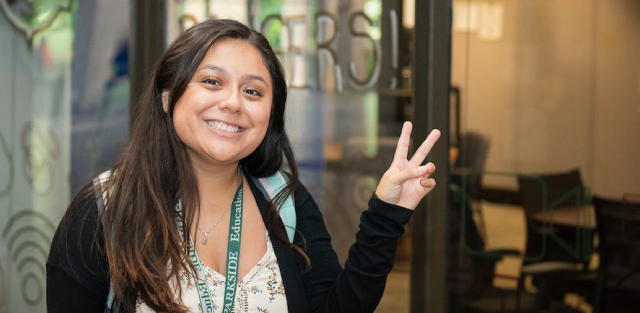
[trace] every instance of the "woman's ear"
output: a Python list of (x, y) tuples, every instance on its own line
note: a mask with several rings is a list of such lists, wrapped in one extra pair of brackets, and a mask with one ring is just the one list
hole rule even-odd
[(165, 90), (167, 89), (163, 90), (162, 95), (163, 111), (164, 109), (165, 113), (168, 113), (169, 99), (169, 90)]

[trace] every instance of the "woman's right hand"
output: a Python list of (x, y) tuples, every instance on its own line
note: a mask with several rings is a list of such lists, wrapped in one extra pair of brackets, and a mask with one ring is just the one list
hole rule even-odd
[(436, 183), (434, 179), (429, 177), (435, 172), (435, 166), (432, 162), (422, 166), (419, 166), (424, 160), (441, 134), (439, 130), (434, 129), (417, 150), (413, 157), (409, 161), (407, 157), (410, 140), (410, 136), (412, 129), (412, 123), (408, 121), (404, 123), (401, 135), (398, 143), (393, 162), (390, 167), (383, 176), (376, 190), (376, 194), (382, 201), (404, 207), (408, 209), (414, 210), (422, 198), (435, 187)]

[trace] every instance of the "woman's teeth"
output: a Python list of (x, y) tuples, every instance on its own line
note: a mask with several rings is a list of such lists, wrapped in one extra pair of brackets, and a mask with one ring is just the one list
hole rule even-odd
[(207, 122), (209, 126), (215, 129), (224, 131), (228, 132), (237, 133), (239, 129), (238, 127), (225, 124), (225, 123), (217, 121), (211, 121)]

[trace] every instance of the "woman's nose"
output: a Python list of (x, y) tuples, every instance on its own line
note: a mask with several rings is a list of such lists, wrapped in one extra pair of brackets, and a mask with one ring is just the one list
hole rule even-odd
[(242, 110), (242, 106), (240, 96), (240, 92), (236, 89), (234, 90), (229, 90), (228, 95), (220, 102), (219, 106), (220, 110), (227, 111), (230, 113), (240, 113)]

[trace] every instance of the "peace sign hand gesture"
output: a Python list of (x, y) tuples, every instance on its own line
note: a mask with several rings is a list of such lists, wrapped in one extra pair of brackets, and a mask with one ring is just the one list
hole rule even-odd
[(422, 198), (435, 187), (436, 183), (434, 179), (428, 177), (435, 172), (435, 165), (432, 163), (420, 166), (440, 136), (440, 130), (434, 129), (417, 150), (411, 160), (407, 159), (412, 123), (408, 121), (404, 123), (401, 135), (398, 143), (393, 162), (390, 167), (383, 176), (376, 190), (376, 194), (378, 198), (385, 202), (414, 210)]

